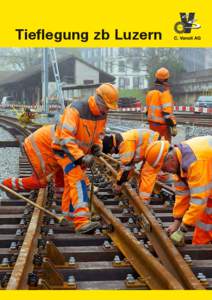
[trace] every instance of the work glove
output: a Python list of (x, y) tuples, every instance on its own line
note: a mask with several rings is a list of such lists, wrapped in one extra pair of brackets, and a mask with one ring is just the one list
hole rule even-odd
[(85, 155), (82, 159), (81, 164), (81, 166), (86, 167), (92, 167), (92, 166), (94, 163), (94, 156), (89, 154)]
[(168, 235), (170, 235), (177, 231), (181, 225), (181, 220), (175, 219), (173, 223), (166, 229), (168, 230), (166, 230)]
[(100, 150), (102, 150), (100, 146), (101, 145), (95, 144), (93, 145), (92, 145), (91, 149), (91, 153), (95, 156), (99, 157), (101, 155), (102, 151)]
[(170, 238), (176, 246), (183, 246), (185, 241), (185, 232), (181, 231), (181, 229), (178, 229), (178, 230), (171, 234)]
[(177, 134), (177, 129), (176, 124), (175, 126), (171, 126), (170, 129), (171, 136), (175, 137)]

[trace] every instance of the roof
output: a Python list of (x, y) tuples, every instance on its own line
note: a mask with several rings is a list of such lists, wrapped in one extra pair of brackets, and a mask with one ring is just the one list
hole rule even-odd
[(95, 88), (99, 86), (100, 86), (101, 83), (97, 83), (95, 84), (86, 84), (80, 85), (66, 84), (62, 85), (62, 89), (65, 90), (71, 90), (80, 89)]
[[(21, 82), (31, 77), (42, 73), (42, 65), (41, 63), (31, 67), (24, 71), (16, 71), (15, 74), (9, 75), (8, 77), (0, 79), (0, 87), (17, 83)], [(100, 78), (100, 82), (104, 82), (101, 80), (104, 76), (107, 78), (107, 82), (114, 82), (115, 78), (115, 77), (94, 66), (79, 58), (73, 55), (68, 55), (58, 60), (58, 64), (60, 68), (60, 64), (65, 62), (69, 60), (73, 60), (71, 61), (77, 60), (93, 69), (97, 70), (100, 74)], [(49, 65), (49, 69), (51, 69), (51, 65)]]

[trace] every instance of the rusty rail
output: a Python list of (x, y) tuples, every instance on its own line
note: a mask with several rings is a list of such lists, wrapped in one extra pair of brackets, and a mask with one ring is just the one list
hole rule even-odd
[[(125, 183), (123, 186), (125, 192), (129, 197), (133, 206), (135, 207), (137, 212), (141, 218), (139, 222), (145, 230), (144, 223), (148, 223), (145, 232), (147, 236), (151, 242), (159, 258), (164, 265), (175, 277), (182, 285), (186, 289), (204, 289), (195, 276), (189, 267), (185, 262), (181, 255), (166, 234), (162, 229), (155, 218), (151, 213), (147, 206), (145, 206), (140, 197), (132, 189), (128, 183)], [(104, 158), (100, 157), (99, 159), (110, 171), (115, 178), (117, 177), (117, 172)]]
[(151, 289), (183, 289), (182, 285), (179, 282), (170, 272), (166, 270), (164, 266), (151, 254), (145, 249), (131, 233), (131, 232), (124, 227), (113, 215), (109, 210), (105, 208), (104, 204), (100, 201), (94, 196), (93, 201), (94, 206), (97, 211), (104, 219), (108, 225), (112, 225), (113, 229), (112, 232), (107, 232), (110, 238), (114, 241), (116, 245), (119, 249), (129, 261), (133, 267)]
[[(23, 244), (19, 253), (18, 257), (7, 286), (7, 290), (28, 289), (27, 280), (28, 273), (33, 271), (34, 267), (32, 261), (36, 250), (37, 244), (37, 240), (40, 233), (39, 228), (43, 214), (43, 213), (39, 208), (35, 208), (32, 216), (31, 221), (26, 234)], [(41, 206), (43, 206), (45, 202), (46, 196), (46, 189), (40, 189), (36, 203)]]
[(17, 119), (10, 117), (6, 117), (0, 116), (0, 121), (4, 123), (12, 126), (20, 131), (20, 133), (25, 135), (26, 136), (30, 135), (31, 133), (32, 132), (28, 129), (27, 128), (23, 128), (23, 127), (17, 120)]

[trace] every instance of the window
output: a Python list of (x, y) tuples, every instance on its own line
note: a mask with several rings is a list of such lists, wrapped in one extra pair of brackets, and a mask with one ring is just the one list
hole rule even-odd
[(126, 77), (119, 77), (119, 88), (126, 89), (124, 88), (129, 88), (130, 84), (130, 79)]
[(141, 77), (133, 77), (133, 88), (143, 88), (144, 85), (143, 80)]
[(110, 73), (113, 73), (113, 62), (110, 62)]
[(132, 65), (133, 71), (138, 72), (140, 71), (140, 66), (139, 65), (140, 61), (138, 59), (134, 59), (132, 63)]
[(92, 80), (83, 80), (83, 84), (87, 85), (88, 84), (93, 84), (95, 82)]
[(105, 71), (108, 72), (108, 62), (105, 62)]
[(119, 56), (124, 56), (125, 52), (124, 50), (126, 49), (123, 48), (119, 48)]
[(125, 78), (125, 88), (129, 88), (130, 84), (130, 79), (129, 78)]
[(125, 88), (125, 78), (123, 77), (119, 77), (119, 85), (118, 83), (119, 87), (120, 88)]
[(119, 72), (125, 72), (125, 62), (123, 61), (119, 61)]

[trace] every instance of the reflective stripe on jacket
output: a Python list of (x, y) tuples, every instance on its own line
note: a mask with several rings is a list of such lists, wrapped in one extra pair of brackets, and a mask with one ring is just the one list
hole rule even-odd
[(54, 154), (51, 147), (52, 142), (54, 138), (54, 125), (46, 125), (48, 126), (44, 126), (37, 130), (26, 138), (23, 145), (26, 153), (32, 165), (34, 170), (38, 177), (39, 178), (45, 177), (56, 170), (58, 167), (58, 165), (54, 157)]
[(121, 163), (121, 167), (119, 173), (118, 171), (118, 176), (117, 181), (121, 178), (123, 172), (126, 171), (130, 171), (134, 165), (136, 163), (140, 162), (144, 159), (144, 155), (148, 145), (154, 141), (158, 140), (159, 135), (158, 133), (148, 129), (133, 129), (125, 132), (121, 134), (123, 138), (123, 140), (119, 146), (119, 151)]
[(149, 122), (152, 122), (162, 124), (167, 124), (166, 119), (171, 119), (174, 126), (176, 124), (176, 120), (174, 115), (173, 112), (173, 99), (171, 94), (169, 90), (164, 88), (163, 85), (157, 84), (156, 83), (154, 89), (149, 91), (147, 94), (146, 98), (147, 116)]
[(207, 204), (207, 205), (200, 219), (200, 220), (197, 221), (193, 237), (192, 244), (208, 244), (212, 242), (212, 198), (209, 198)]
[(56, 127), (55, 135), (55, 139), (52, 145), (53, 149), (57, 150), (61, 150), (68, 155), (72, 162), (73, 162), (88, 153), (89, 153), (91, 148), (93, 144), (101, 144), (100, 136), (104, 133), (107, 115), (105, 114), (101, 114), (96, 104), (95, 99), (92, 95), (88, 100), (78, 101), (72, 103), (72, 105), (67, 107), (64, 112), (59, 122)]
[(212, 136), (206, 136), (202, 137), (197, 137), (184, 142), (178, 145), (178, 148), (176, 148), (178, 159), (180, 163), (180, 179), (175, 183), (176, 191), (176, 199), (174, 207), (173, 214), (175, 218), (183, 218), (183, 223), (190, 225), (195, 225), (197, 220), (199, 219), (205, 208), (207, 204), (209, 198), (212, 198)]

